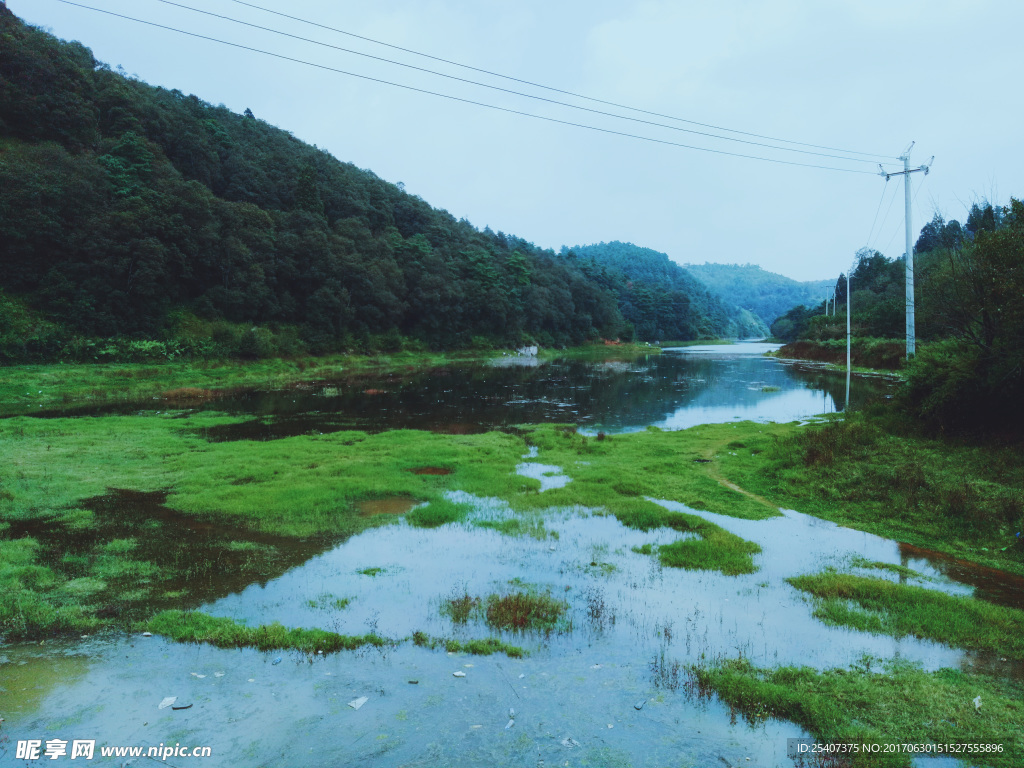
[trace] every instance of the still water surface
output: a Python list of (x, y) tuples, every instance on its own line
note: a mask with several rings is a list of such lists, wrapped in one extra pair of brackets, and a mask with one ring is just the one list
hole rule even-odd
[[(361, 378), (358, 383), (327, 382), (284, 391), (253, 390), (206, 404), (206, 408), (254, 418), (248, 422), (211, 431), (210, 439), (264, 439), (344, 429), (380, 430), (406, 428), (461, 433), (501, 429), (519, 424), (549, 422), (573, 423), (592, 431), (619, 432), (641, 430), (652, 424), (667, 429), (742, 419), (785, 422), (844, 408), (845, 378), (809, 364), (763, 357), (779, 345), (746, 343), (734, 345), (679, 348), (631, 360), (597, 362), (567, 359), (546, 362), (531, 358), (499, 358), (488, 366), (455, 366), (418, 374), (396, 374), (381, 378)], [(858, 378), (853, 381), (851, 407), (887, 394), (892, 385), (884, 381)]]

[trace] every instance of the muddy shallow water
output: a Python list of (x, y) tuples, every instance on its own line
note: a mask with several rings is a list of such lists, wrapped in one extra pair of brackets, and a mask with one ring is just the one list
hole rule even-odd
[[(178, 644), (156, 637), (109, 635), (59, 643), (9, 645), (0, 649), (0, 765), (25, 765), (13, 759), (16, 739), (95, 739), (109, 745), (175, 744), (212, 747), (212, 758), (170, 758), (167, 766), (368, 766), (791, 766), (785, 739), (806, 735), (797, 725), (769, 720), (748, 725), (715, 699), (701, 699), (692, 691), (682, 665), (741, 656), (759, 665), (806, 664), (821, 669), (899, 657), (927, 667), (979, 667), (1004, 675), (1022, 675), (1016, 665), (911, 638), (895, 639), (825, 626), (812, 617), (812, 603), (783, 579), (850, 563), (852, 557), (910, 566), (921, 573), (920, 585), (960, 594), (1014, 594), (1018, 584), (997, 574), (979, 574), (926, 552), (793, 512), (765, 521), (744, 521), (662, 503), (703, 517), (762, 546), (757, 573), (741, 576), (666, 568), (633, 548), (670, 543), (681, 535), (670, 530), (639, 532), (585, 509), (554, 510), (534, 521), (533, 536), (506, 536), (473, 523), (502, 521), (512, 515), (502, 501), (452, 494), (453, 501), (473, 504), (470, 520), (429, 530), (410, 527), (401, 517), (411, 500), (395, 498), (363, 512), (395, 520), (339, 543), (305, 542), (258, 579), (239, 578), (243, 562), (228, 560), (189, 594), (206, 612), (250, 623), (322, 628), (346, 634), (379, 633), (397, 644), (323, 656)], [(632, 363), (517, 365), (430, 377), (365, 394), (328, 387), (300, 394), (258, 393), (210, 405), (220, 410), (257, 415), (271, 438), (293, 429), (461, 425), (473, 430), (533, 421), (575, 421), (592, 430), (623, 431), (653, 424), (667, 428), (743, 418), (790, 420), (834, 410), (844, 397), (839, 378), (721, 346), (663, 355)], [(570, 605), (566, 620), (553, 632), (495, 632), (477, 620), (458, 625), (440, 611), (444, 599), (464, 594), (481, 596), (515, 589), (546, 591)], [(408, 638), (416, 632), (462, 640), (495, 636), (527, 650), (523, 659), (455, 654), (415, 647)], [(124, 493), (96, 510), (152, 517), (172, 536), (175, 517), (149, 495), (139, 495), (137, 509)], [(552, 488), (572, 480), (534, 449), (516, 469)], [(869, 383), (853, 399), (884, 394), (884, 385)], [(191, 709), (158, 709), (163, 698), (172, 696)], [(188, 530), (181, 535), (227, 536), (229, 532)], [(931, 760), (931, 768), (956, 763)]]
[[(410, 644), (322, 656), (173, 644), (157, 637), (97, 639), (51, 647), (27, 644), (4, 649), (4, 728), (22, 738), (98, 738), (109, 744), (186, 743), (213, 747), (213, 759), (171, 760), (179, 765), (556, 765), (787, 765), (785, 739), (805, 735), (793, 724), (769, 721), (752, 726), (732, 717), (723, 705), (691, 695), (681, 664), (741, 655), (759, 665), (804, 664), (824, 668), (898, 657), (932, 667), (977, 665), (973, 655), (914, 638), (894, 639), (823, 626), (811, 616), (811, 603), (782, 579), (848, 561), (854, 554), (873, 561), (901, 563), (899, 544), (792, 512), (761, 522), (697, 513), (763, 546), (758, 573), (737, 577), (667, 568), (631, 548), (668, 543), (680, 535), (670, 530), (639, 532), (583, 510), (562, 510), (546, 517), (546, 538), (509, 537), (465, 523), (427, 531), (400, 523), (365, 532), (263, 584), (255, 584), (203, 606), (205, 611), (255, 624), (274, 622), (355, 634), (374, 631), (392, 639), (407, 638), (415, 631), (464, 639), (496, 634), (479, 623), (456, 625), (439, 611), (442, 599), (458, 594), (484, 595), (524, 583), (567, 600), (571, 624), (551, 633), (502, 633), (503, 638), (528, 650), (527, 658), (481, 657), (421, 649)], [(476, 500), (476, 520), (500, 520), (509, 513), (499, 501)], [(930, 568), (928, 585), (954, 592), (968, 591)], [(188, 711), (158, 710), (166, 695), (194, 704)], [(347, 704), (364, 695), (369, 701), (356, 711)], [(350, 598), (346, 608), (333, 607), (332, 598)], [(667, 501), (668, 508), (694, 512)]]

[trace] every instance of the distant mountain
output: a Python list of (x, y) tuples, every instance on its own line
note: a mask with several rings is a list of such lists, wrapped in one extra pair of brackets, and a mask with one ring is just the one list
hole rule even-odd
[(576, 262), (585, 274), (617, 294), (619, 309), (625, 319), (633, 325), (638, 338), (650, 340), (688, 340), (702, 338), (747, 338), (768, 336), (767, 324), (753, 313), (722, 299), (665, 254), (629, 243), (613, 242), (585, 246), (563, 247), (560, 255)]
[(834, 279), (800, 282), (776, 273), (768, 272), (756, 265), (722, 264), (706, 263), (702, 265), (692, 264), (685, 265), (686, 270), (714, 292), (725, 300), (756, 313), (765, 324), (770, 326), (777, 318), (798, 305), (812, 306), (822, 302), (826, 293), (835, 283)]

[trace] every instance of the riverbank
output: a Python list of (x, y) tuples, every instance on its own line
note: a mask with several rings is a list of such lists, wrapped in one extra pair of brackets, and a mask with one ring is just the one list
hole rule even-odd
[[(515, 351), (477, 349), (446, 352), (403, 352), (367, 355), (335, 355), (253, 360), (205, 360), (189, 362), (117, 363), (66, 363), (3, 366), (0, 371), (0, 416), (80, 409), (146, 401), (159, 401), (170, 409), (208, 401), (242, 389), (285, 389), (309, 383), (391, 373), (418, 373), (456, 364), (484, 363), (497, 357), (519, 357)], [(598, 343), (562, 350), (539, 350), (539, 357), (544, 360), (567, 356), (588, 359), (613, 356), (617, 359), (659, 353), (659, 348), (644, 344), (622, 344), (610, 348)]]
[[(875, 373), (880, 372), (895, 373), (902, 370), (906, 361), (906, 350), (904, 342), (897, 340), (854, 337), (851, 346), (851, 361), (858, 371)], [(820, 341), (800, 340), (785, 344), (771, 355), (780, 359), (796, 359), (824, 363), (845, 368), (846, 360), (846, 340), (830, 340)]]

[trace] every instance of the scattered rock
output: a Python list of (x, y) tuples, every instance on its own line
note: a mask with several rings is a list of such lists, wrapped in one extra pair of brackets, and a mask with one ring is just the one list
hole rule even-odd
[(353, 700), (348, 703), (348, 706), (356, 710), (360, 709), (368, 700), (368, 697), (364, 696)]
[(276, 665), (281, 663), (282, 661), (282, 657), (277, 657), (272, 661), (272, 665)]
[(191, 702), (186, 704), (174, 704), (171, 706), (172, 710), (183, 710), (191, 708), (193, 705)]
[(646, 699), (642, 700), (633, 705), (636, 710), (641, 710), (645, 704), (646, 703)]
[[(152, 637), (152, 633), (147, 631), (145, 632), (143, 632), (141, 636), (144, 637)], [(83, 638), (85, 637), (84, 635)]]
[(408, 683), (413, 685), (417, 685), (419, 681), (417, 680), (409, 680)]
[(567, 737), (561, 741), (562, 746), (566, 747), (568, 749), (572, 749), (581, 746), (579, 742), (570, 737)]
[(466, 677), (466, 673), (460, 670), (453, 673), (453, 676), (462, 678)]
[(511, 729), (514, 725), (515, 724), (515, 720), (514, 719), (510, 719), (506, 725), (504, 730), (508, 730)]
[(191, 672), (190, 675), (199, 679), (203, 679), (207, 676), (205, 675), (194, 672)]
[(166, 697), (159, 703), (158, 709), (164, 709), (173, 705), (176, 701), (178, 697)]

